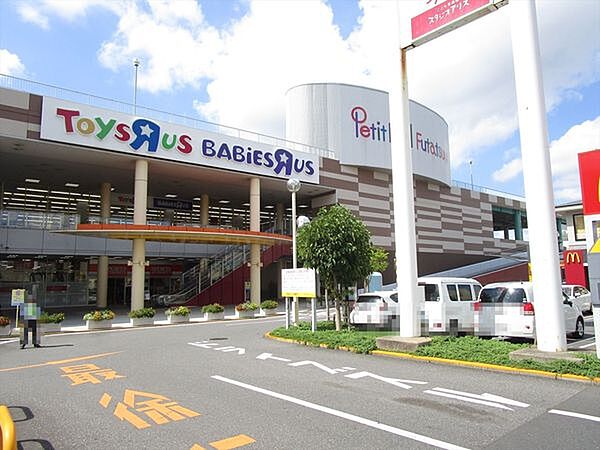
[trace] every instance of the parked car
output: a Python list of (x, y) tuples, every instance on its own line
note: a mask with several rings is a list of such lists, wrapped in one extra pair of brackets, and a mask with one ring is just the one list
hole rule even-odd
[(366, 293), (359, 295), (355, 302), (349, 317), (350, 323), (358, 327), (375, 328), (384, 328), (391, 329), (393, 324), (394, 319), (398, 317), (399, 312), (398, 295), (395, 291), (375, 291), (377, 292)]
[[(475, 305), (475, 334), (479, 336), (499, 336), (535, 339), (535, 313), (533, 289), (532, 282), (504, 282), (490, 284), (483, 287), (479, 294), (479, 300)], [(563, 312), (566, 333), (578, 338), (584, 337), (584, 320), (580, 309), (561, 291), (563, 299)]]
[(565, 294), (570, 298), (573, 303), (577, 305), (583, 313), (592, 313), (592, 305), (591, 292), (583, 286), (577, 285), (562, 285), (562, 289)]
[(451, 320), (457, 320), (458, 332), (470, 334), (474, 333), (474, 305), (477, 301), (482, 286), (477, 280), (469, 278), (439, 277), (419, 277), (418, 282), (419, 286), (424, 286), (425, 292), (424, 305), (425, 319), (428, 324), (429, 333), (449, 333)]
[[(422, 318), (427, 325), (429, 333), (446, 333), (450, 331), (450, 322), (453, 318), (457, 321), (458, 331), (465, 333), (474, 333), (474, 312), (473, 305), (477, 300), (481, 284), (474, 279), (466, 278), (438, 277), (422, 277), (418, 279), (418, 285), (424, 288), (424, 301), (421, 306)], [(393, 321), (399, 317), (400, 306), (398, 300), (402, 301), (402, 295), (398, 295), (397, 291), (379, 291), (370, 293), (361, 294), (356, 301), (350, 316), (350, 323), (359, 326), (369, 326), (373, 328), (390, 328), (394, 322), (394, 329), (398, 328), (399, 324)]]

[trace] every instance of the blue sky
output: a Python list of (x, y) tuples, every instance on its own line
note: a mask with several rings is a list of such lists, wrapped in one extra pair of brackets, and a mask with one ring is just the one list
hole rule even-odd
[[(138, 104), (276, 136), (284, 136), (285, 91), (294, 85), (310, 82), (342, 82), (389, 90), (389, 55), (393, 51), (395, 19), (394, 2), (369, 0), (284, 0), (280, 1), (228, 0), (123, 1), (7, 0), (0, 2), (0, 73), (132, 103), (133, 93), (133, 58), (140, 58)], [(469, 182), (471, 160), (474, 183), (509, 193), (523, 194), (508, 6), (414, 51), (409, 54), (409, 96), (440, 113), (449, 123), (453, 179)], [(600, 2), (593, 0), (537, 0), (537, 6), (551, 157), (556, 204), (580, 198), (576, 153), (600, 148)], [(406, 33), (408, 19), (426, 7), (426, 0), (400, 0), (400, 28)]]

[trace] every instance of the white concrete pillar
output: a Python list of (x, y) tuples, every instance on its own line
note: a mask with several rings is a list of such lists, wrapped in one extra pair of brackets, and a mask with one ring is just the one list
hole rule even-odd
[[(107, 308), (107, 293), (108, 277), (109, 259), (107, 255), (100, 255), (98, 260), (96, 289), (96, 306), (99, 308)], [(100, 214), (100, 220), (102, 224), (108, 223), (110, 218), (110, 210), (111, 184), (107, 182), (101, 183)]]
[[(250, 296), (253, 303), (260, 304), (261, 300), (261, 249), (259, 244), (250, 244), (250, 272), (251, 292)], [(260, 178), (251, 178), (250, 183), (250, 231), (260, 231)]]
[(200, 213), (200, 222), (201, 226), (208, 226), (209, 222), (209, 198), (208, 194), (202, 194), (201, 198)]
[[(131, 296), (131, 311), (144, 307), (145, 274), (145, 239), (133, 239), (132, 269)], [(135, 166), (134, 201), (134, 224), (139, 225), (146, 225), (147, 198), (148, 172), (148, 162), (145, 160), (137, 160)]]
[(533, 0), (511, 1), (509, 5), (510, 11), (511, 33), (519, 123), (520, 139), (527, 214), (529, 230), (529, 242), (536, 320), (537, 348), (542, 351), (554, 352), (567, 350), (563, 311), (554, 200), (550, 162), (545, 103), (541, 67), (535, 5)]
[(276, 206), (276, 222), (275, 220), (276, 228), (276, 232), (281, 233), (283, 234), (284, 228), (284, 205), (281, 203), (277, 203)]

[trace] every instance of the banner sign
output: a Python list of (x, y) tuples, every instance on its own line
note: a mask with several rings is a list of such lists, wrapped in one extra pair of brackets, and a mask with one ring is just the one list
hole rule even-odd
[(600, 150), (585, 152), (578, 154), (579, 169), (583, 207), (583, 211), (585, 215), (600, 214)]
[(508, 0), (447, 0), (436, 5), (432, 8), (411, 19), (411, 26), (413, 45), (418, 45), (466, 24), (506, 4)]
[(170, 198), (159, 198), (153, 197), (152, 202), (153, 208), (164, 209), (184, 210), (191, 211), (192, 209), (192, 201), (186, 200), (181, 200)]
[(282, 297), (297, 297), (316, 298), (316, 277), (314, 269), (303, 268), (299, 269), (282, 269)]
[(125, 114), (45, 96), (43, 97), (40, 135), (41, 139), (62, 142), (134, 155), (180, 162), (190, 164), (286, 179), (295, 178), (307, 183), (319, 183), (319, 156), (260, 142), (198, 129), (189, 128), (174, 124)]
[(584, 259), (583, 250), (570, 250), (564, 252), (563, 259), (564, 257), (565, 284), (569, 284), (587, 286), (584, 264)]

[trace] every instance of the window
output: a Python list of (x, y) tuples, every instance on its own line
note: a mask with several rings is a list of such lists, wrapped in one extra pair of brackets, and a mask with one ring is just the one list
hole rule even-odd
[(473, 298), (471, 289), (471, 285), (467, 284), (458, 284), (458, 289), (460, 297), (460, 301), (473, 301)]
[(438, 286), (434, 284), (426, 284), (425, 287), (425, 301), (431, 301), (436, 302), (440, 300)]
[(449, 297), (451, 301), (458, 301), (458, 293), (456, 285), (446, 285), (447, 290)]
[(583, 241), (586, 239), (585, 232), (585, 228), (584, 217), (581, 213), (577, 215), (573, 215), (574, 228), (575, 234), (575, 240), (578, 241)]
[(391, 295), (390, 294), (390, 299), (397, 303), (398, 303), (398, 295), (399, 294), (395, 293)]
[(478, 299), (480, 291), (481, 291), (482, 287), (478, 285), (475, 285), (473, 286), (475, 295), (475, 299)]
[(583, 295), (585, 295), (589, 293), (590, 292), (586, 289), (582, 287), (575, 287), (574, 289), (574, 293), (573, 293), (575, 297), (579, 297)]
[(487, 288), (482, 290), (480, 296), (480, 301), (483, 303), (523, 303), (527, 301), (524, 289), (518, 288), (507, 288), (499, 287), (497, 288)]

